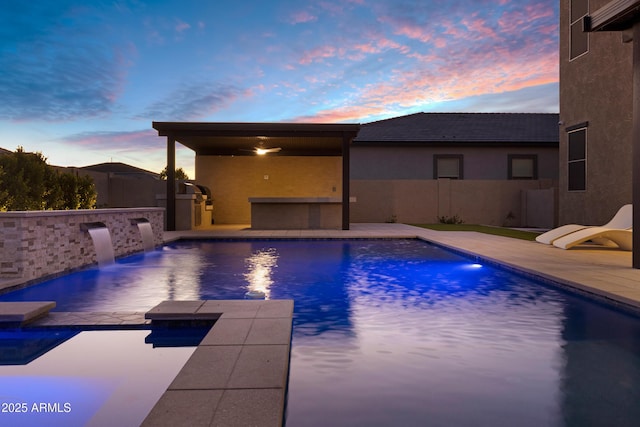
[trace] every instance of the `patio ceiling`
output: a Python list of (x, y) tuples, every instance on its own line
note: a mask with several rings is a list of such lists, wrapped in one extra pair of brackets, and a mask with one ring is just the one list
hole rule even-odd
[(350, 142), (357, 134), (360, 128), (360, 124), (324, 124), (302, 123), (216, 123), (194, 122), (153, 122), (153, 128), (158, 131), (159, 136), (166, 136), (171, 138), (194, 151), (198, 155), (227, 155), (232, 156), (255, 155), (255, 147), (270, 148), (280, 147), (281, 151), (268, 155), (293, 156), (342, 156), (345, 139)]

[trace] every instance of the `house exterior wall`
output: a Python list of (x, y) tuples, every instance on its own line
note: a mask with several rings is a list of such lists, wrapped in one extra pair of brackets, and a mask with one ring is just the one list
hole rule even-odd
[(401, 146), (360, 146), (354, 145), (351, 149), (351, 179), (433, 179), (433, 155), (463, 155), (464, 180), (508, 180), (508, 167), (509, 155), (537, 155), (538, 161), (538, 179), (558, 179), (558, 147), (516, 147), (506, 146), (461, 147)]
[[(551, 228), (556, 224), (555, 203), (555, 193), (558, 183), (558, 147), (467, 147), (353, 146), (351, 152), (351, 195), (357, 201), (350, 206), (351, 222), (381, 222), (434, 223), (441, 217), (450, 218), (457, 216), (465, 222), (501, 226), (523, 226)], [(535, 154), (538, 159), (538, 180), (508, 180), (508, 161), (511, 154)], [(433, 179), (433, 156), (446, 154), (463, 155), (463, 180)], [(542, 208), (527, 200), (544, 200), (547, 204)]]
[(335, 156), (267, 156), (196, 156), (196, 182), (211, 189), (213, 200), (213, 217), (216, 224), (242, 224), (251, 222), (251, 206), (248, 200), (251, 197), (342, 197), (342, 158)]
[[(621, 206), (632, 201), (631, 125), (632, 113), (632, 43), (623, 43), (621, 32), (589, 33), (588, 38), (588, 52), (570, 60), (570, 14), (571, 0), (560, 0), (560, 124), (559, 167), (559, 224), (573, 223), (600, 224), (609, 220)], [(582, 191), (568, 191), (568, 129), (587, 122), (586, 165), (586, 189)], [(607, 4), (611, 0), (589, 0), (589, 14)]]

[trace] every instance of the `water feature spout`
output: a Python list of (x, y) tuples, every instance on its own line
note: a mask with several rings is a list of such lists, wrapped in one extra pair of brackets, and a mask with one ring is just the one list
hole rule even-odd
[(115, 262), (115, 258), (113, 246), (109, 230), (103, 222), (92, 222), (88, 223), (81, 223), (80, 226), (81, 230), (88, 232), (93, 242), (96, 254), (96, 258), (99, 266), (102, 267), (111, 264)]
[(155, 250), (155, 245), (152, 227), (148, 219), (144, 218), (135, 218), (130, 220), (131, 224), (137, 226), (141, 236), (144, 251), (147, 252)]

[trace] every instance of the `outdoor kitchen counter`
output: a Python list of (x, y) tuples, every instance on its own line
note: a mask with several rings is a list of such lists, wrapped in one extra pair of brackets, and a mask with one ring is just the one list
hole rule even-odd
[(251, 229), (269, 230), (282, 229), (340, 229), (342, 225), (342, 199), (337, 197), (252, 197), (248, 199), (251, 204)]

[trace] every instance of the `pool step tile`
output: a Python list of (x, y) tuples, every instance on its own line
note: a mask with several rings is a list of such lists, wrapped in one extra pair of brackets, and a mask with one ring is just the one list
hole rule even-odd
[[(145, 318), (152, 320), (201, 320), (206, 317), (195, 316), (198, 310), (204, 303), (204, 301), (163, 301), (145, 314)], [(216, 319), (220, 315), (216, 316), (210, 315), (206, 319)]]
[(198, 314), (216, 313), (221, 314), (220, 318), (255, 318), (261, 306), (265, 304), (266, 301), (262, 300), (208, 300), (198, 310)]
[(216, 411), (223, 394), (224, 390), (168, 390), (157, 403), (141, 425), (143, 427), (171, 427), (187, 425), (191, 427), (209, 427)]
[(289, 350), (289, 345), (244, 345), (228, 382), (227, 388), (236, 389), (252, 389), (275, 388), (285, 390), (288, 372)]
[(183, 367), (169, 387), (169, 390), (222, 389), (225, 388), (232, 373), (237, 360), (242, 350), (242, 346), (199, 346)]
[(200, 344), (201, 346), (216, 345), (243, 345), (252, 327), (253, 319), (246, 319), (242, 318), (238, 319), (232, 318), (221, 318), (215, 322), (213, 327), (203, 339)]
[(284, 402), (284, 395), (280, 389), (250, 389), (248, 390), (225, 390), (223, 395), (219, 403), (211, 426), (220, 427), (244, 427), (249, 426), (278, 427), (282, 426)]
[(293, 315), (293, 300), (269, 300), (267, 304), (262, 304), (259, 309), (258, 313), (256, 315), (257, 318), (291, 318)]
[(56, 304), (54, 301), (35, 301), (33, 302), (0, 302), (0, 325), (8, 326), (23, 325), (30, 323), (48, 314), (51, 309), (55, 308)]
[(290, 318), (265, 318), (263, 319), (254, 319), (252, 326), (246, 339), (245, 344), (251, 345), (280, 344), (288, 345), (291, 341), (292, 323)]

